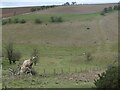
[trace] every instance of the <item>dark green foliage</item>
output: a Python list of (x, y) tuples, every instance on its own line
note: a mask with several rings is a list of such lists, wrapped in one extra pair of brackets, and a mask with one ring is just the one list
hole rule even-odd
[(10, 17), (8, 20), (8, 23), (11, 23), (12, 21)]
[(26, 20), (23, 19), (19, 22), (22, 23), (26, 23)]
[(55, 22), (55, 20), (53, 16), (51, 18), (51, 22)]
[(113, 9), (111, 5), (108, 9), (109, 12), (113, 10)]
[(104, 8), (104, 12), (107, 13), (108, 13), (108, 8)]
[(104, 16), (105, 16), (105, 12), (101, 12), (100, 14)]
[(14, 23), (19, 23), (19, 19), (17, 18), (15, 18), (14, 21)]
[(57, 21), (60, 22), (62, 22), (62, 20), (63, 22), (62, 17), (57, 17)]
[(118, 10), (120, 10), (120, 5), (118, 5)]
[(116, 4), (113, 9), (116, 10), (118, 10), (118, 6)]
[(2, 25), (3, 25), (7, 24), (7, 20), (2, 20)]
[(51, 18), (51, 22), (63, 22), (63, 21), (62, 17), (56, 17), (52, 16)]
[(41, 24), (43, 22), (39, 19), (35, 19), (35, 23), (37, 24)]
[(32, 12), (36, 11), (36, 8), (31, 8), (31, 12)]
[(37, 10), (41, 10), (41, 7), (38, 7)]
[(65, 5), (71, 5), (69, 4), (71, 3), (67, 2), (63, 4), (63, 5), (67, 6)]
[[(118, 83), (120, 80), (120, 67), (119, 65), (119, 70), (117, 66), (111, 66), (109, 67), (108, 68), (108, 69), (100, 75), (99, 73), (98, 75), (99, 79), (95, 80), (94, 84), (95, 84), (97, 88), (107, 88), (105, 89), (109, 88), (118, 88), (119, 84), (118, 86), (119, 83)], [(110, 89), (108, 89), (108, 90), (109, 90)], [(115, 90), (116, 90), (117, 89), (115, 89)]]
[(72, 5), (76, 5), (76, 2), (72, 2), (71, 6)]

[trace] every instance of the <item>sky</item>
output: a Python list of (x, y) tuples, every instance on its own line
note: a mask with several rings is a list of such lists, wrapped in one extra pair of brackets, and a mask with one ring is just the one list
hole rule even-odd
[(120, 1), (118, 0), (0, 0), (0, 8), (11, 7), (15, 7), (30, 6), (35, 6), (50, 5), (61, 5), (66, 2), (70, 2), (69, 3), (73, 2), (77, 2), (77, 4), (94, 4), (98, 3), (96, 4), (101, 3), (117, 3)]

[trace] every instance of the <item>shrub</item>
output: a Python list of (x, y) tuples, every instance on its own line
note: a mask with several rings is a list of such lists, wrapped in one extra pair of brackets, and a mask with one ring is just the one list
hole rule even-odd
[(8, 23), (11, 23), (12, 21), (10, 17), (8, 20)]
[(108, 8), (104, 8), (104, 12), (107, 13), (108, 13)]
[(19, 19), (17, 18), (15, 18), (14, 21), (14, 23), (19, 23)]
[(57, 17), (57, 22), (62, 22), (62, 20), (63, 22), (62, 17)]
[(32, 12), (36, 11), (36, 8), (31, 8), (31, 12)]
[(22, 23), (26, 23), (26, 20), (23, 19), (19, 22)]
[[(110, 66), (107, 70), (100, 75), (99, 73), (98, 75), (99, 79), (95, 80), (94, 84), (95, 84), (97, 88), (106, 88), (106, 89), (107, 90), (107, 88), (114, 88), (118, 88), (119, 85), (118, 85), (120, 82), (119, 83), (120, 79), (120, 66)], [(118, 89), (116, 89), (116, 90), (117, 90)]]
[(40, 24), (43, 22), (39, 19), (35, 19), (35, 23)]
[(114, 9), (110, 6), (108, 9), (108, 11), (112, 11)]
[(118, 10), (118, 6), (116, 4), (113, 9), (116, 10)]
[(62, 20), (63, 22), (62, 17), (56, 17), (52, 16), (51, 18), (51, 22), (62, 22)]
[(13, 53), (12, 60), (14, 64), (16, 62), (14, 61), (19, 61), (21, 57), (21, 53), (18, 51), (14, 51)]
[(105, 16), (105, 12), (101, 12), (100, 14), (104, 16)]
[(16, 60), (17, 62), (21, 57), (21, 53), (20, 52), (15, 50), (13, 44), (13, 42), (11, 42), (7, 43), (7, 45), (5, 47), (6, 53), (5, 54), (8, 59), (10, 64), (12, 64), (12, 61), (14, 64)]
[(41, 10), (41, 7), (38, 7), (37, 10)]
[(55, 22), (53, 15), (51, 18), (51, 22)]
[(2, 25), (3, 25), (7, 24), (7, 20), (2, 20)]

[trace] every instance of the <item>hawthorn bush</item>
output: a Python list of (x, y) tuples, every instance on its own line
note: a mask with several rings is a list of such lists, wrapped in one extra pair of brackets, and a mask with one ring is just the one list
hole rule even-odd
[(95, 84), (97, 88), (106, 88), (104, 89), (112, 88), (116, 88), (117, 90), (118, 86), (120, 89), (120, 66), (111, 66), (109, 67), (108, 68), (108, 69), (100, 75), (99, 73), (98, 75), (99, 79), (95, 80), (94, 84)]

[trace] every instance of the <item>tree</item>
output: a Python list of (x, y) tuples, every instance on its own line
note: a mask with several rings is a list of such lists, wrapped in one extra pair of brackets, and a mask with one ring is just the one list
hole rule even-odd
[(14, 63), (19, 60), (20, 60), (21, 56), (21, 53), (20, 52), (15, 50), (13, 46), (13, 42), (11, 42), (7, 43), (7, 45), (5, 47), (6, 52), (6, 56), (8, 59), (10, 64), (12, 64), (12, 61)]
[(67, 5), (71, 5), (69, 4), (71, 3), (67, 2), (63, 4), (66, 6)]
[(72, 5), (76, 5), (76, 2), (72, 2), (71, 6)]
[(38, 63), (39, 57), (39, 53), (38, 49), (34, 48), (32, 53), (32, 57), (35, 57), (34, 61), (34, 65), (36, 65), (37, 61)]
[[(120, 87), (119, 83), (120, 85), (120, 66), (111, 66), (109, 67), (108, 68), (108, 69), (100, 75), (99, 73), (98, 75), (99, 79), (95, 80), (94, 84), (95, 84), (97, 88), (105, 88), (107, 90), (107, 88), (116, 88)], [(118, 89), (113, 89), (116, 90)]]

